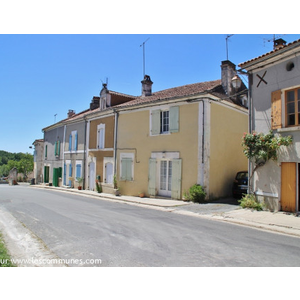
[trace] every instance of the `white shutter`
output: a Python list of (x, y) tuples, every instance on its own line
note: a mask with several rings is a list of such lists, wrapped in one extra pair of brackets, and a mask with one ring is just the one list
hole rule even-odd
[(152, 110), (151, 116), (152, 114), (151, 121), (151, 134), (154, 135), (159, 135), (160, 133), (160, 110), (154, 110), (153, 112)]
[(177, 106), (173, 106), (175, 107), (170, 107), (169, 114), (169, 130), (171, 133), (178, 132), (179, 130), (179, 107)]
[(149, 161), (148, 182), (148, 192), (150, 196), (155, 196), (156, 194), (156, 159), (154, 159), (150, 158)]
[(181, 199), (181, 175), (182, 163), (182, 159), (173, 159), (172, 162), (172, 188), (171, 195), (172, 199)]

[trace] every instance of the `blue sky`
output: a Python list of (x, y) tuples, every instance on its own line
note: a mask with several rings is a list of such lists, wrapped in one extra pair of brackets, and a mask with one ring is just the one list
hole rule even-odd
[[(69, 108), (79, 112), (88, 108), (92, 97), (98, 95), (102, 87), (102, 82), (108, 81), (108, 88), (115, 91), (138, 96), (141, 92), (141, 81), (143, 77), (143, 49), (140, 45), (147, 40), (145, 44), (145, 72), (152, 77), (154, 91), (192, 83), (220, 79), (220, 65), (222, 60), (226, 60), (226, 34), (68, 34), (0, 34), (0, 99), (1, 103), (0, 114), (1, 127), (0, 150), (12, 152), (33, 152), (29, 148), (35, 139), (43, 138), (42, 128), (53, 124), (56, 116), (56, 122), (66, 118)], [(272, 50), (272, 42), (273, 34), (235, 34), (228, 39), (228, 58), (236, 65)], [(288, 43), (300, 38), (299, 35), (280, 35)]]

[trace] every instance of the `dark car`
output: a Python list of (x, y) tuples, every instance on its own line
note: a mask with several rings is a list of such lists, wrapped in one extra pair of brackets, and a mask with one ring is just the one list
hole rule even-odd
[(232, 194), (234, 198), (240, 198), (244, 195), (242, 194), (247, 194), (248, 184), (248, 171), (242, 171), (237, 173), (235, 179), (233, 183), (232, 190)]

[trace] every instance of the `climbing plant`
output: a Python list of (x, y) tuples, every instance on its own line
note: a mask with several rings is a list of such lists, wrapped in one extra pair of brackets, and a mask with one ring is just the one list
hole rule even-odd
[(292, 144), (292, 136), (283, 137), (279, 135), (275, 136), (273, 132), (271, 131), (266, 134), (253, 132), (252, 134), (248, 133), (244, 133), (242, 140), (243, 151), (247, 158), (253, 160), (256, 165), (262, 165), (267, 161), (271, 159), (276, 161), (278, 157), (277, 154), (277, 150), (282, 146), (288, 146)]

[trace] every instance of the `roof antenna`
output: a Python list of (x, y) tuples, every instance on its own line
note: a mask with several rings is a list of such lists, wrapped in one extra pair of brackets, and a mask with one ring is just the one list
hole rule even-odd
[(228, 59), (228, 39), (235, 34), (229, 34), (231, 35), (227, 35), (226, 38), (226, 51), (227, 61)]
[(141, 48), (143, 45), (143, 79), (145, 76), (145, 43), (151, 38), (149, 38), (143, 42), (140, 46)]

